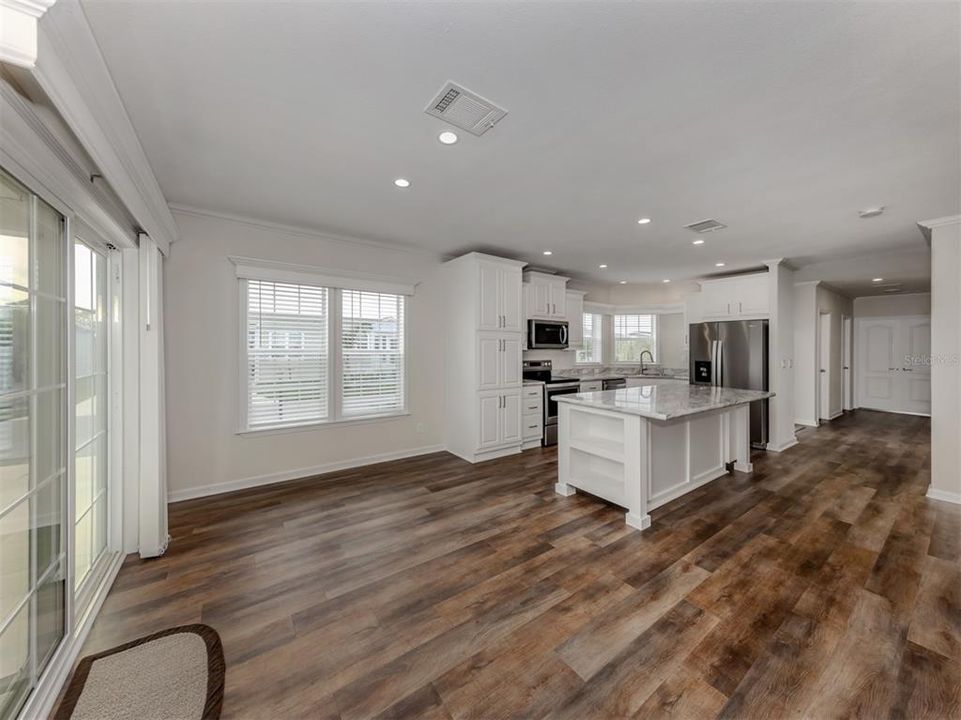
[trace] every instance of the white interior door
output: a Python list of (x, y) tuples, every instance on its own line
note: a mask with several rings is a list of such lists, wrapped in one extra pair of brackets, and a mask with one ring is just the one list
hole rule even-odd
[(830, 313), (821, 313), (819, 317), (819, 384), (818, 388), (819, 402), (819, 417), (826, 420), (831, 418), (830, 403), (831, 371), (831, 323), (832, 317)]
[(902, 354), (900, 366), (901, 380), (901, 411), (929, 415), (931, 411), (931, 387), (929, 358), (931, 350), (931, 326), (929, 317), (902, 319), (900, 329)]
[(928, 363), (930, 352), (930, 317), (891, 317), (859, 320), (857, 356), (859, 407), (904, 413), (930, 414), (930, 370)]

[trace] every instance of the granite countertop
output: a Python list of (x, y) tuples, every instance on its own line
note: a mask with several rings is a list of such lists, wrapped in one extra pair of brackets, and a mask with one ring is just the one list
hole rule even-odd
[(636, 378), (669, 379), (687, 380), (689, 376), (687, 368), (666, 368), (655, 364), (651, 372), (641, 373), (639, 367), (631, 366), (620, 367), (616, 366), (592, 366), (561, 370), (556, 371), (553, 375), (553, 379), (577, 379), (585, 381)]
[(611, 380), (617, 380), (624, 379), (629, 376), (622, 374), (607, 374), (585, 375), (584, 376), (578, 375), (557, 374), (552, 376), (552, 380), (577, 380), (584, 382)]
[(556, 396), (556, 401), (639, 416), (657, 420), (668, 420), (773, 397), (774, 392), (737, 389), (721, 387), (683, 384), (664, 384), (613, 390)]

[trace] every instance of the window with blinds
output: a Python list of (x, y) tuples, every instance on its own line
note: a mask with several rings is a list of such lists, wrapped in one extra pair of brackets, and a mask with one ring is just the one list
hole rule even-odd
[(329, 293), (328, 288), (284, 283), (247, 280), (246, 348), (247, 352), (247, 428), (254, 429), (264, 427), (304, 424), (328, 419), (328, 315)]
[(614, 361), (620, 363), (639, 362), (641, 353), (647, 349), (656, 360), (656, 316), (652, 314), (620, 314), (614, 316)]
[(403, 295), (250, 279), (245, 279), (246, 353), (245, 393), (246, 415), (241, 422), (243, 431), (278, 428), (402, 413), (406, 407), (405, 330), (405, 303)]
[(590, 313), (583, 313), (583, 343), (581, 348), (577, 350), (575, 362), (585, 364), (602, 363), (602, 315)]
[(405, 406), (404, 389), (405, 366), (404, 345), (404, 296), (353, 290), (342, 290), (341, 295), (341, 391), (342, 413), (344, 417), (386, 414), (402, 410)]

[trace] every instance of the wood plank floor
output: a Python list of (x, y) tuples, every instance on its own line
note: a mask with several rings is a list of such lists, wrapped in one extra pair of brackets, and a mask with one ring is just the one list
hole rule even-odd
[(84, 655), (171, 625), (204, 622), (222, 634), (227, 662), (225, 718), (661, 718), (948, 718), (961, 714), (961, 507), (923, 498), (929, 476), (929, 420), (859, 410), (816, 430), (802, 430), (799, 445), (781, 454), (758, 454), (753, 474), (730, 474), (654, 512), (652, 529), (641, 533), (624, 526), (623, 511), (579, 494), (567, 499), (554, 494), (556, 452), (539, 450), (474, 466), (443, 453), (170, 506), (171, 545), (165, 558), (127, 561), (84, 648)]

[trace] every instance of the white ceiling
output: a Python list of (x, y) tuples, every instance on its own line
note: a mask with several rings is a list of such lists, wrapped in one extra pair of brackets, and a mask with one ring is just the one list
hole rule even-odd
[[(434, 3), (111, 2), (84, 0), (87, 16), (163, 190), (171, 203), (417, 246), (445, 253), (484, 248), (564, 270), (594, 282), (675, 280), (709, 274), (720, 260), (731, 270), (783, 256), (799, 266), (839, 258), (927, 251), (915, 221), (961, 212), (959, 81), (961, 4), (907, 2)], [(459, 144), (444, 147), (435, 139), (445, 124), (422, 113), (425, 105), (449, 78), (507, 108), (509, 115), (480, 139), (463, 132)], [(715, 216), (729, 226), (695, 248), (683, 224)], [(869, 274), (849, 262), (848, 292), (869, 291)], [(883, 216), (861, 221), (856, 211), (878, 203), (888, 206)], [(391, 182), (400, 175), (411, 179), (411, 188), (398, 191)], [(646, 227), (635, 224), (641, 215), (654, 218)]]

